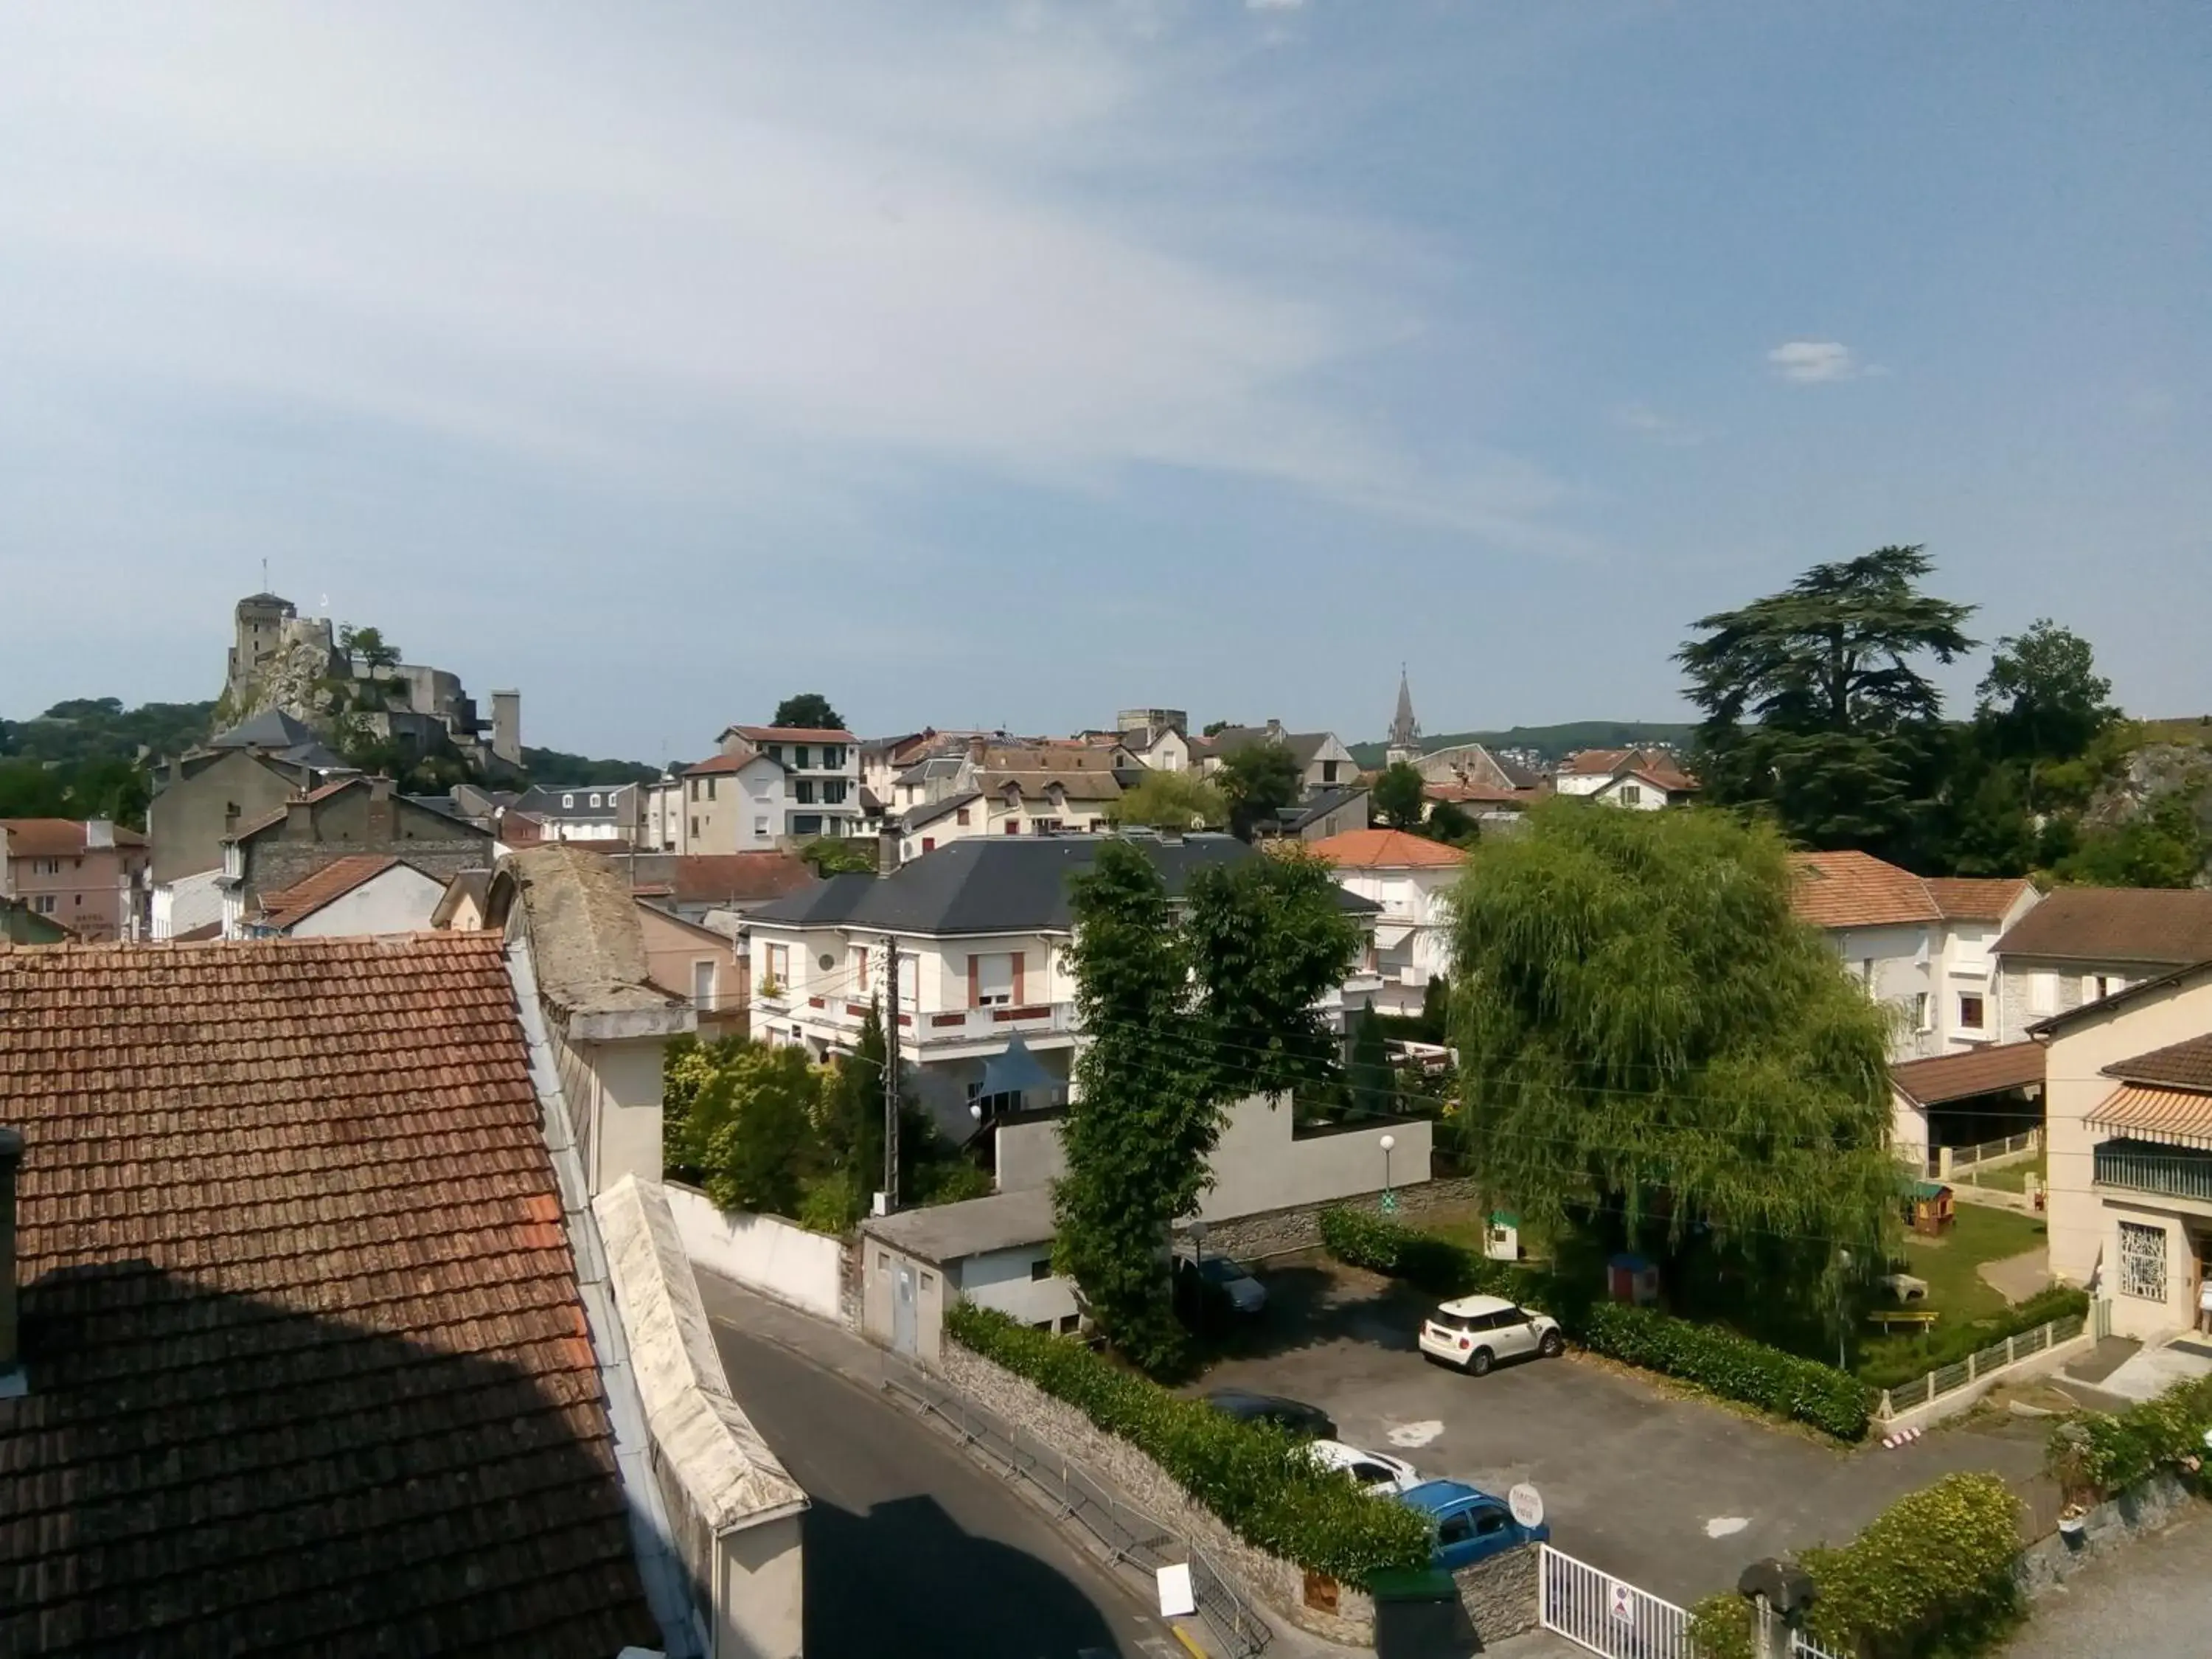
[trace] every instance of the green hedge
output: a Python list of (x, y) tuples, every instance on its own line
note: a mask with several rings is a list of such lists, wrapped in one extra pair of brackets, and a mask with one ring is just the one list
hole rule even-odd
[[(2016, 1622), (2018, 1594), (2012, 1568), (2019, 1550), (2016, 1499), (1996, 1475), (1960, 1474), (1899, 1499), (1845, 1547), (1805, 1550), (1797, 1558), (1819, 1592), (1808, 1619), (1808, 1631), (1822, 1646), (1868, 1659), (1914, 1659), (1937, 1653), (1955, 1656), (1981, 1651)], [(1694, 1608), (1692, 1634), (1703, 1659), (1751, 1659), (1750, 1605), (1739, 1595), (1725, 1592), (1704, 1600)]]
[(2083, 1413), (2069, 1416), (2054, 1427), (2046, 1449), (2046, 1465), (2071, 1498), (2106, 1498), (2138, 1482), (2160, 1468), (2179, 1468), (2183, 1474), (2201, 1477), (2209, 1454), (2205, 1436), (2212, 1428), (2212, 1376), (2182, 1383), (2121, 1413)]
[(1892, 1389), (1913, 1381), (1938, 1368), (1966, 1359), (1966, 1356), (2059, 1318), (2087, 1314), (2088, 1293), (2076, 1286), (2052, 1285), (2001, 1316), (1942, 1329), (1860, 1366), (1856, 1374), (1871, 1388)]
[(1445, 1239), (1360, 1212), (1334, 1210), (1321, 1218), (1322, 1237), (1331, 1253), (1349, 1264), (1398, 1277), (1443, 1297), (1483, 1291), (1534, 1304), (1549, 1311), (1582, 1346), (1625, 1363), (1692, 1382), (1714, 1392), (1810, 1425), (1841, 1440), (1857, 1441), (1866, 1433), (1871, 1395), (1859, 1380), (1821, 1363), (1799, 1358), (1722, 1328), (1692, 1323), (1648, 1309), (1590, 1298), (1521, 1264), (1496, 1261)]
[(1359, 1584), (1378, 1571), (1425, 1567), (1433, 1545), (1427, 1521), (1407, 1507), (1367, 1498), (1343, 1474), (1320, 1470), (1283, 1430), (1236, 1421), (1199, 1402), (1178, 1397), (1073, 1340), (1030, 1329), (999, 1313), (961, 1303), (945, 1315), (945, 1329), (959, 1343), (1080, 1410), (1101, 1430), (1127, 1440), (1151, 1456), (1188, 1493), (1246, 1541), (1305, 1568)]

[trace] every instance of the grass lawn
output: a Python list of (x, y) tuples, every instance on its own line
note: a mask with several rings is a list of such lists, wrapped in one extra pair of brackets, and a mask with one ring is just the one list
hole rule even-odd
[[(1980, 1319), (2003, 1315), (2011, 1304), (1976, 1271), (1980, 1264), (2031, 1252), (2045, 1245), (2048, 1228), (2043, 1217), (1960, 1202), (1954, 1228), (1938, 1240), (1909, 1233), (1903, 1248), (1909, 1273), (1927, 1281), (1929, 1289), (1924, 1308), (1940, 1314), (1936, 1335)], [(1895, 1362), (1927, 1344), (1924, 1339), (1911, 1336), (1879, 1337), (1869, 1330), (1862, 1334), (1858, 1346), (1858, 1366)]]

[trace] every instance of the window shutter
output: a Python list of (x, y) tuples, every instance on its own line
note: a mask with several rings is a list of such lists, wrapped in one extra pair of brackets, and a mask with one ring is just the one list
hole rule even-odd
[(967, 958), (968, 1006), (972, 1009), (980, 1006), (980, 976), (981, 964), (979, 957), (972, 952)]
[(1012, 954), (1013, 988), (1013, 1003), (1015, 1006), (1027, 1006), (1025, 990), (1025, 953), (1018, 951)]

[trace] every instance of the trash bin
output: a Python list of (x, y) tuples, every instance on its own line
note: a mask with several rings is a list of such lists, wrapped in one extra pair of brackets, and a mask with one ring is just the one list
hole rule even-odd
[(1375, 1603), (1376, 1659), (1466, 1659), (1480, 1651), (1479, 1639), (1459, 1598), (1456, 1584), (1449, 1573), (1436, 1567), (1376, 1573), (1368, 1584)]

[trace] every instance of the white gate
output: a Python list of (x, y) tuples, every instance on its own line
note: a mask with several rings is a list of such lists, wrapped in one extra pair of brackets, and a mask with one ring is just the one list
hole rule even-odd
[(1689, 1616), (1682, 1608), (1545, 1545), (1540, 1547), (1540, 1616), (1542, 1626), (1608, 1659), (1696, 1659), (1688, 1632)]

